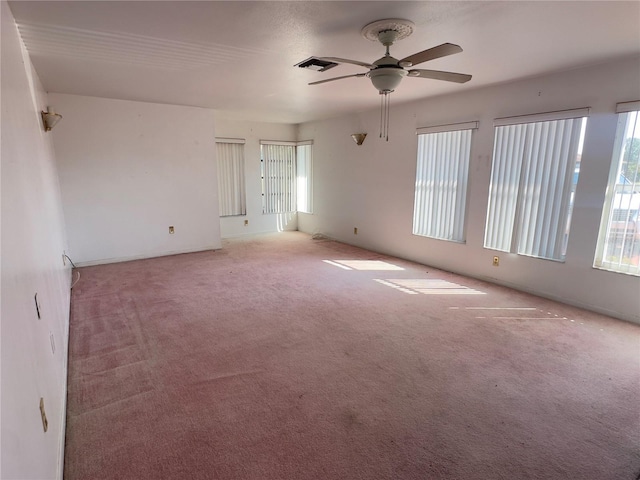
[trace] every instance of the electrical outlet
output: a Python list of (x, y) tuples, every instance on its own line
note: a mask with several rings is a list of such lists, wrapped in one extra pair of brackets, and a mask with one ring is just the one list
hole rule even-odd
[(169, 234), (173, 234), (175, 233), (174, 226), (169, 226)]
[(39, 319), (41, 319), (40, 305), (38, 301), (38, 296), (37, 291), (34, 296), (34, 300), (36, 309), (37, 317)]
[(499, 258), (498, 256), (494, 256), (493, 258), (493, 262), (492, 265), (496, 267), (500, 266), (499, 265)]
[(50, 340), (52, 352), (53, 355), (55, 355), (55, 340), (54, 336), (52, 332), (50, 332)]
[(356, 227), (354, 227), (354, 235), (357, 235), (358, 233), (358, 228)]
[(66, 266), (66, 253), (63, 251), (62, 257), (63, 265), (64, 266)]
[(244, 221), (244, 226), (248, 226), (249, 222), (246, 218)]
[(44, 401), (44, 400), (41, 396), (40, 400), (40, 404), (39, 404), (41, 416), (43, 427), (44, 432), (46, 433), (48, 429), (48, 422), (45, 410)]

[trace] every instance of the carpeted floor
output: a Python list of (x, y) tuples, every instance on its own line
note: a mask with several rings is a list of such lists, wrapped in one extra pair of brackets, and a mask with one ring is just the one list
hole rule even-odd
[(524, 479), (635, 480), (640, 472), (640, 327), (539, 298), (327, 240), (313, 240), (303, 233), (293, 232), (227, 240), (222, 250), (84, 268), (72, 294), (65, 479), (218, 479), (222, 480), (323, 479)]

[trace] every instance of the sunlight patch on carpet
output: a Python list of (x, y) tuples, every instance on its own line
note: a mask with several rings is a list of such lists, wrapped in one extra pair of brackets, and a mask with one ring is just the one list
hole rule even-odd
[(509, 316), (507, 312), (502, 312), (508, 316), (502, 315), (497, 315), (489, 316), (485, 315), (481, 316), (475, 316), (476, 319), (484, 319), (488, 318), (506, 320), (535, 320), (558, 319), (565, 320), (568, 318), (551, 312), (546, 312), (546, 316), (526, 316), (529, 312), (533, 315), (540, 315), (539, 311), (544, 315), (544, 310), (540, 310), (534, 307), (453, 307), (449, 307), (449, 309), (458, 310), (462, 309), (470, 311), (475, 311), (479, 313), (483, 311), (487, 311), (492, 313), (496, 311), (512, 311), (520, 316)]
[(326, 263), (349, 270), (372, 271), (402, 271), (405, 269), (390, 263), (378, 260), (322, 260)]
[(323, 260), (323, 262), (337, 267), (341, 268), (345, 270), (352, 270), (351, 268), (340, 264), (340, 263), (329, 260)]
[(486, 293), (451, 282), (439, 279), (375, 279), (375, 281), (384, 285), (397, 289), (406, 293), (416, 294), (459, 295), (483, 295)]

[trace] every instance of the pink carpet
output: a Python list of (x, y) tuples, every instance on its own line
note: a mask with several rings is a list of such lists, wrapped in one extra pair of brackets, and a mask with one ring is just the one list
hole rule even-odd
[(65, 479), (81, 479), (327, 479), (551, 479), (636, 480), (640, 472), (640, 327), (515, 291), (326, 240), (313, 240), (303, 233), (291, 232), (226, 241), (222, 250), (84, 268), (72, 295)]

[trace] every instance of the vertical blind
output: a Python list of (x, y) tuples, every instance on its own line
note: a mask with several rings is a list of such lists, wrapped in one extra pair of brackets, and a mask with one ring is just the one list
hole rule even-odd
[(244, 145), (241, 143), (230, 143), (216, 142), (216, 147), (218, 171), (218, 187), (220, 216), (246, 215), (246, 210), (245, 179), (244, 164)]
[(305, 144), (296, 146), (297, 162), (297, 211), (307, 213), (312, 213), (312, 144)]
[(580, 166), (576, 164), (584, 118), (568, 118), (564, 119), (496, 126), (489, 199), (484, 247), (543, 258), (560, 260), (564, 258), (572, 204), (572, 183), (577, 181)]
[(464, 241), (464, 227), (469, 159), (472, 133), (471, 129), (423, 134), (418, 134), (418, 147), (413, 226), (413, 234), (454, 241)]
[(295, 145), (270, 144), (262, 143), (261, 148), (263, 163), (263, 190), (264, 196), (263, 213), (283, 213), (296, 211), (296, 156)]

